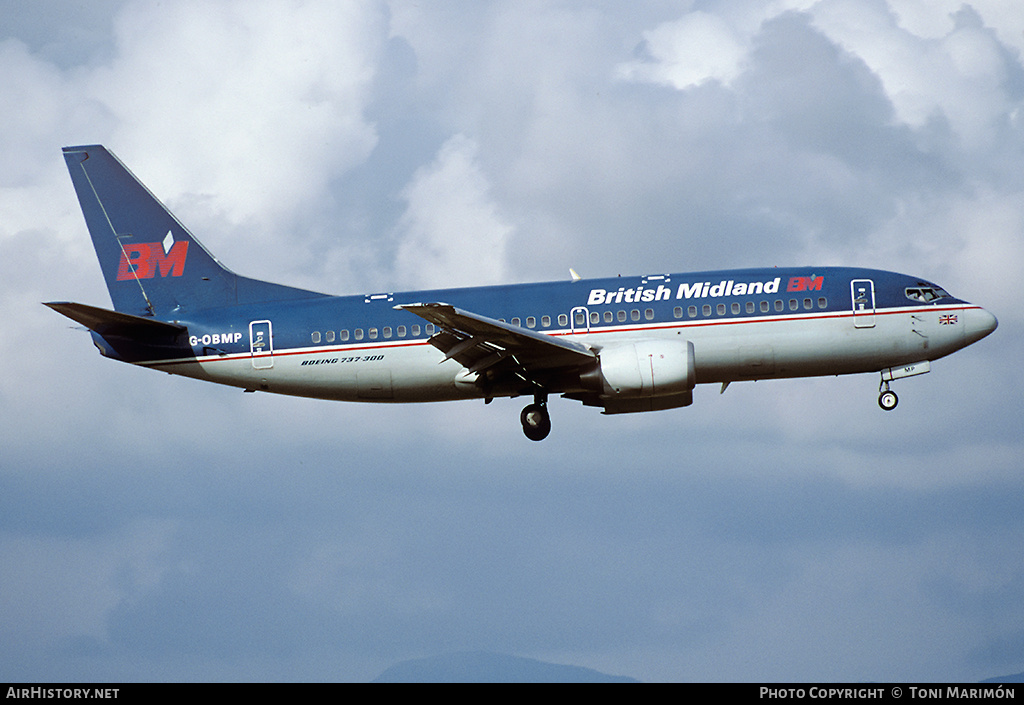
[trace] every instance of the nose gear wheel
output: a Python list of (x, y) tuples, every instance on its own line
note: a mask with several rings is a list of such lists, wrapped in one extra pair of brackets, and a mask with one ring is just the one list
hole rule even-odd
[(880, 393), (878, 399), (878, 403), (881, 409), (888, 411), (895, 409), (898, 403), (898, 397), (896, 393), (890, 390), (888, 381), (883, 381), (880, 387)]

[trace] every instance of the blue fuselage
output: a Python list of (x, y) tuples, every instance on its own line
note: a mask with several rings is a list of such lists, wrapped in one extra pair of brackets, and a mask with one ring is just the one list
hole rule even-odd
[[(438, 328), (396, 305), (427, 301), (442, 302), (531, 331), (578, 340), (598, 349), (638, 340), (681, 339), (693, 342), (696, 383), (870, 372), (943, 357), (979, 339), (994, 328), (994, 317), (979, 307), (949, 296), (939, 287), (917, 278), (885, 271), (848, 268), (776, 268), (646, 276), (442, 290), (316, 298), (248, 304), (200, 311), (169, 321), (186, 326), (191, 353), (172, 359), (131, 360), (161, 370), (252, 389), (342, 400), (391, 401), (429, 401), (486, 396), (484, 391), (460, 375), (464, 368), (427, 343)], [(521, 393), (514, 386), (486, 394), (500, 396)], [(577, 392), (567, 379), (554, 392)]]

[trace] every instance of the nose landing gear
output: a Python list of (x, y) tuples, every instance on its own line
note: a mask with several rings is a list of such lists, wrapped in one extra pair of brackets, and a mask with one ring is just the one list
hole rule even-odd
[(878, 399), (878, 403), (881, 409), (888, 411), (895, 409), (898, 403), (898, 397), (895, 392), (890, 390), (888, 381), (883, 381), (880, 385), (880, 393)]
[(881, 370), (881, 380), (879, 388), (878, 404), (883, 410), (888, 411), (894, 410), (898, 403), (898, 396), (889, 389), (889, 381), (924, 374), (930, 372), (930, 364), (928, 360), (921, 361), (897, 367), (892, 367)]
[(550, 416), (548, 412), (546, 395), (537, 395), (533, 404), (528, 405), (522, 410), (520, 419), (523, 427), (523, 431), (527, 438), (533, 441), (540, 441), (547, 437), (551, 429)]

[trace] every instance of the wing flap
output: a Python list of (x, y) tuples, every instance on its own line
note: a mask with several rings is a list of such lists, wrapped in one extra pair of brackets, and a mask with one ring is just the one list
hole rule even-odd
[(515, 365), (519, 372), (533, 373), (568, 367), (576, 367), (594, 361), (597, 352), (582, 343), (523, 328), (437, 302), (397, 305), (396, 309), (408, 311), (439, 327), (441, 331), (428, 341), (445, 354), (445, 360), (454, 359), (472, 372), (481, 372), (503, 363)]

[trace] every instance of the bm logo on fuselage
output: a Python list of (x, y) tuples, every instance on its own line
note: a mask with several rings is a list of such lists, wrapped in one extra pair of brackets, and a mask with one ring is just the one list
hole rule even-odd
[(170, 230), (162, 242), (122, 244), (122, 252), (117, 275), (118, 281), (141, 279), (150, 279), (156, 277), (179, 276), (183, 275), (188, 249), (188, 241), (175, 241)]
[(808, 291), (821, 291), (824, 281), (824, 276), (811, 275), (813, 276), (800, 276), (790, 278), (787, 287), (787, 292)]

